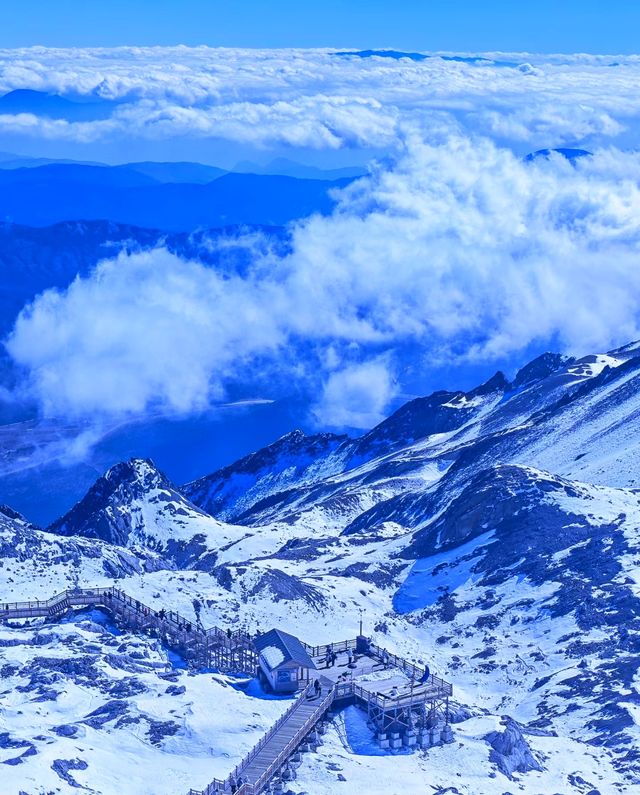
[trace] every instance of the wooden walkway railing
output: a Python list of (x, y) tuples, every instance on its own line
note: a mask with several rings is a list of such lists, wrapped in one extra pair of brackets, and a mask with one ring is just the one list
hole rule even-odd
[[(426, 701), (447, 699), (452, 693), (452, 684), (432, 674), (424, 682), (420, 682), (425, 672), (425, 666), (419, 666), (370, 642), (367, 654), (381, 661), (385, 660), (387, 667), (403, 670), (416, 686), (406, 693), (393, 696), (375, 691), (375, 682), (359, 685), (356, 680), (334, 683), (324, 680), (331, 688), (323, 700), (283, 747), (269, 757), (259, 776), (247, 780), (247, 772), (256, 768), (251, 765), (269, 745), (275, 741), (281, 733), (287, 736), (291, 733), (290, 725), (303, 704), (307, 704), (312, 685), (308, 686), (225, 780), (214, 779), (205, 790), (190, 790), (189, 795), (212, 795), (232, 792), (232, 783), (242, 782), (236, 791), (239, 795), (260, 795), (277, 772), (285, 766), (287, 761), (328, 710), (334, 702), (354, 698), (369, 711), (373, 706), (382, 711), (410, 709)], [(340, 652), (355, 650), (357, 641), (353, 639), (320, 646), (313, 646), (303, 643), (310, 656), (322, 659), (330, 651)], [(374, 670), (381, 670), (377, 664)]]
[(318, 646), (313, 646), (303, 642), (303, 645), (308, 654), (313, 658), (324, 658), (329, 653), (334, 652), (338, 653), (356, 649), (357, 645), (357, 639), (351, 639)]
[[(370, 642), (366, 645), (368, 655), (378, 660), (380, 665), (385, 661), (385, 667), (401, 669), (411, 680), (419, 683), (426, 671), (426, 665), (418, 665), (390, 652), (384, 648)], [(355, 651), (358, 643), (355, 638), (319, 646), (313, 646), (303, 643), (308, 654), (313, 658), (324, 658), (328, 653), (335, 652)], [(452, 695), (452, 684), (430, 673), (429, 679), (422, 684), (429, 684), (437, 693), (438, 697), (444, 697)], [(364, 669), (359, 669), (359, 675), (365, 673)], [(372, 666), (371, 671), (375, 670)]]
[(181, 651), (187, 659), (196, 661), (205, 666), (213, 665), (220, 670), (227, 672), (254, 674), (257, 664), (257, 655), (250, 637), (241, 631), (226, 631), (218, 627), (206, 629), (200, 626), (195, 619), (189, 619), (172, 610), (152, 608), (116, 587), (100, 588), (80, 588), (66, 590), (46, 600), (11, 602), (0, 602), (0, 621), (14, 619), (41, 617), (57, 618), (71, 608), (88, 606), (103, 607), (119, 617), (127, 624), (137, 629), (155, 632), (165, 640), (168, 645)]
[[(330, 691), (322, 698), (316, 701), (309, 700), (314, 687), (310, 684), (296, 699), (288, 709), (235, 768), (225, 780), (214, 779), (204, 790), (190, 790), (188, 795), (215, 795), (215, 793), (230, 793), (235, 782), (237, 795), (260, 795), (277, 772), (282, 769), (293, 754), (323, 718), (334, 700), (334, 690)], [(247, 780), (247, 771), (253, 768), (255, 773), (255, 761), (262, 753), (266, 758), (259, 764), (262, 769), (259, 775)], [(302, 722), (298, 721), (292, 726), (297, 715), (304, 707), (309, 707)], [(284, 745), (275, 743), (281, 734), (288, 736), (292, 729), (293, 734)], [(270, 744), (274, 745), (273, 749), (269, 748)]]

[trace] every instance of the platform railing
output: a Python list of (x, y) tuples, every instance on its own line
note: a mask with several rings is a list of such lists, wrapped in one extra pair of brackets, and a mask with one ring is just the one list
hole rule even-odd
[[(181, 644), (191, 642), (200, 643), (207, 651), (213, 643), (221, 644), (230, 649), (252, 647), (251, 638), (241, 630), (230, 632), (215, 626), (205, 630), (195, 620), (188, 620), (175, 611), (155, 610), (121, 590), (113, 586), (105, 587), (67, 589), (46, 600), (0, 602), (0, 619), (52, 616), (55, 607), (96, 605), (123, 611), (125, 616), (133, 614), (150, 620), (157, 628), (171, 628)], [(411, 706), (414, 702), (413, 685), (410, 693), (397, 696), (375, 692), (352, 681), (336, 683), (276, 758), (254, 782), (243, 782), (236, 795), (259, 795), (279, 768), (283, 766), (305, 737), (320, 720), (334, 700), (352, 696), (385, 709), (392, 703), (394, 707)], [(230, 792), (232, 779), (237, 780), (280, 728), (302, 703), (307, 701), (312, 685), (307, 685), (300, 695), (224, 780), (213, 779), (204, 790), (190, 790), (189, 795), (211, 795)], [(425, 678), (426, 669), (369, 642), (367, 646), (367, 653), (379, 661), (370, 670), (379, 669), (380, 665), (402, 669), (413, 682), (435, 689), (434, 697), (448, 697), (452, 692), (452, 684), (432, 674)], [(356, 638), (318, 646), (302, 643), (310, 657), (321, 658), (332, 652), (356, 651), (358, 645)], [(420, 691), (420, 697), (430, 698), (426, 688)]]
[[(258, 795), (266, 786), (277, 771), (283, 766), (309, 733), (319, 722), (324, 714), (329, 708), (333, 702), (334, 698), (334, 691), (330, 690), (318, 707), (315, 712), (311, 714), (307, 720), (276, 758), (255, 782), (251, 782), (248, 789), (246, 791), (246, 795)], [(241, 795), (245, 795), (245, 792), (241, 790)]]
[(304, 648), (311, 657), (320, 658), (325, 657), (327, 653), (336, 652), (343, 652), (356, 649), (357, 643), (357, 639), (348, 639), (350, 640), (341, 641), (334, 643), (315, 646), (303, 643)]
[[(225, 780), (215, 779), (203, 790), (190, 790), (188, 795), (211, 795), (222, 792), (230, 792), (232, 781), (241, 778), (243, 773), (264, 748), (278, 733), (280, 729), (300, 706), (308, 702), (310, 694), (313, 690), (313, 685), (309, 685), (305, 689), (238, 764)], [(244, 782), (237, 790), (237, 795), (257, 795), (266, 785), (273, 775), (275, 770), (282, 766), (297, 747), (316, 724), (333, 700), (335, 694), (331, 690), (289, 742), (255, 782)]]
[[(432, 673), (422, 681), (426, 673), (426, 666), (416, 664), (369, 641), (366, 653), (378, 660), (377, 664), (364, 669), (358, 669), (358, 675), (380, 670), (379, 666), (401, 669), (412, 681), (427, 685), (437, 690), (439, 695), (447, 696), (452, 694), (452, 685), (448, 682)], [(331, 652), (355, 651), (357, 647), (357, 642), (354, 638), (336, 643), (317, 646), (303, 644), (309, 656), (321, 659)]]

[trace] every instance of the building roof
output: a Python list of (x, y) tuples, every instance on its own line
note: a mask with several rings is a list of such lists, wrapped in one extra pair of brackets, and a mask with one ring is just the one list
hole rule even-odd
[(277, 629), (273, 629), (260, 635), (255, 639), (254, 643), (268, 669), (273, 671), (285, 664), (292, 662), (304, 668), (315, 669), (316, 666), (299, 639), (294, 636)]

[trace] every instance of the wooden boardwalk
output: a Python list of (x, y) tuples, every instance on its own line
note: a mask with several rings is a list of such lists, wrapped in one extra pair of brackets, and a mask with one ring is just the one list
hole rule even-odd
[(221, 780), (215, 779), (203, 790), (190, 790), (189, 795), (209, 795), (236, 792), (240, 795), (258, 795), (266, 790), (276, 775), (286, 781), (290, 766), (290, 762), (300, 748), (313, 747), (318, 743), (317, 726), (323, 722), (334, 700), (334, 691), (325, 691), (319, 696), (312, 696), (313, 688), (311, 684), (300, 694), (289, 708), (231, 773), (227, 779)]
[[(283, 714), (225, 780), (214, 779), (204, 790), (190, 790), (189, 795), (213, 795), (217, 793), (244, 795), (261, 795), (292, 778), (291, 765), (299, 751), (314, 747), (319, 741), (318, 734), (332, 706), (354, 703), (366, 711), (370, 722), (386, 747), (399, 748), (397, 743), (414, 744), (416, 732), (436, 734), (438, 709), (449, 727), (448, 700), (452, 692), (451, 684), (433, 675), (425, 676), (425, 669), (361, 638), (315, 647), (303, 644), (319, 670), (311, 674), (319, 679), (323, 689), (319, 697), (313, 695), (313, 684), (305, 688)], [(47, 600), (23, 602), (0, 602), (0, 621), (44, 617), (55, 620), (74, 608), (97, 607), (106, 609), (125, 625), (160, 637), (167, 646), (176, 650), (194, 667), (205, 668), (210, 667), (229, 673), (256, 674), (258, 655), (250, 637), (242, 632), (233, 632), (216, 627), (205, 629), (194, 620), (164, 608), (151, 608), (115, 587), (67, 590)], [(329, 652), (337, 655), (336, 665), (321, 667)], [(365, 640), (365, 650), (358, 649)], [(431, 737), (430, 744), (439, 744)], [(402, 731), (406, 739), (399, 739)], [(366, 681), (373, 674), (373, 681)]]
[(81, 588), (63, 591), (47, 600), (40, 600), (20, 602), (0, 602), (0, 621), (5, 620), (41, 617), (57, 619), (73, 608), (98, 607), (106, 609), (124, 624), (134, 629), (158, 636), (168, 647), (177, 651), (192, 665), (203, 668), (211, 667), (226, 673), (240, 673), (254, 675), (257, 664), (257, 655), (250, 637), (241, 631), (232, 632), (216, 627), (206, 629), (197, 623), (195, 619), (187, 619), (174, 611), (163, 608), (152, 608), (115, 587), (101, 588)]

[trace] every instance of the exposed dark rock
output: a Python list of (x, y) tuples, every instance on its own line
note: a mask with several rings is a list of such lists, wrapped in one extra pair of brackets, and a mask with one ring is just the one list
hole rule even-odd
[(176, 723), (172, 721), (160, 721), (148, 719), (149, 723), (148, 736), (151, 743), (155, 745), (160, 745), (165, 737), (172, 736), (176, 734), (180, 730), (180, 726)]
[(57, 759), (52, 763), (51, 767), (58, 776), (71, 786), (75, 788), (80, 788), (80, 786), (70, 773), (70, 771), (77, 770), (87, 770), (88, 764), (83, 760), (79, 759), (69, 760)]
[(0, 748), (6, 749), (9, 748), (22, 748), (29, 747), (30, 743), (23, 740), (13, 739), (8, 732), (0, 733)]
[(541, 380), (567, 366), (576, 360), (556, 353), (547, 353), (540, 355), (518, 371), (512, 385), (516, 388), (520, 388)]
[(100, 707), (88, 714), (82, 721), (84, 723), (96, 729), (100, 729), (107, 723), (121, 718), (127, 714), (128, 706), (127, 701), (113, 700), (104, 704)]
[(264, 572), (253, 586), (246, 593), (247, 598), (268, 594), (272, 597), (275, 602), (302, 600), (313, 606), (318, 607), (324, 604), (326, 600), (321, 591), (301, 580), (276, 569), (272, 569)]
[(79, 728), (71, 724), (63, 724), (52, 729), (58, 735), (64, 737), (74, 737), (79, 733)]
[(35, 747), (31, 744), (27, 742), (27, 748), (20, 755), (4, 760), (3, 764), (14, 766), (22, 763), (27, 758), (37, 755), (37, 751)]

